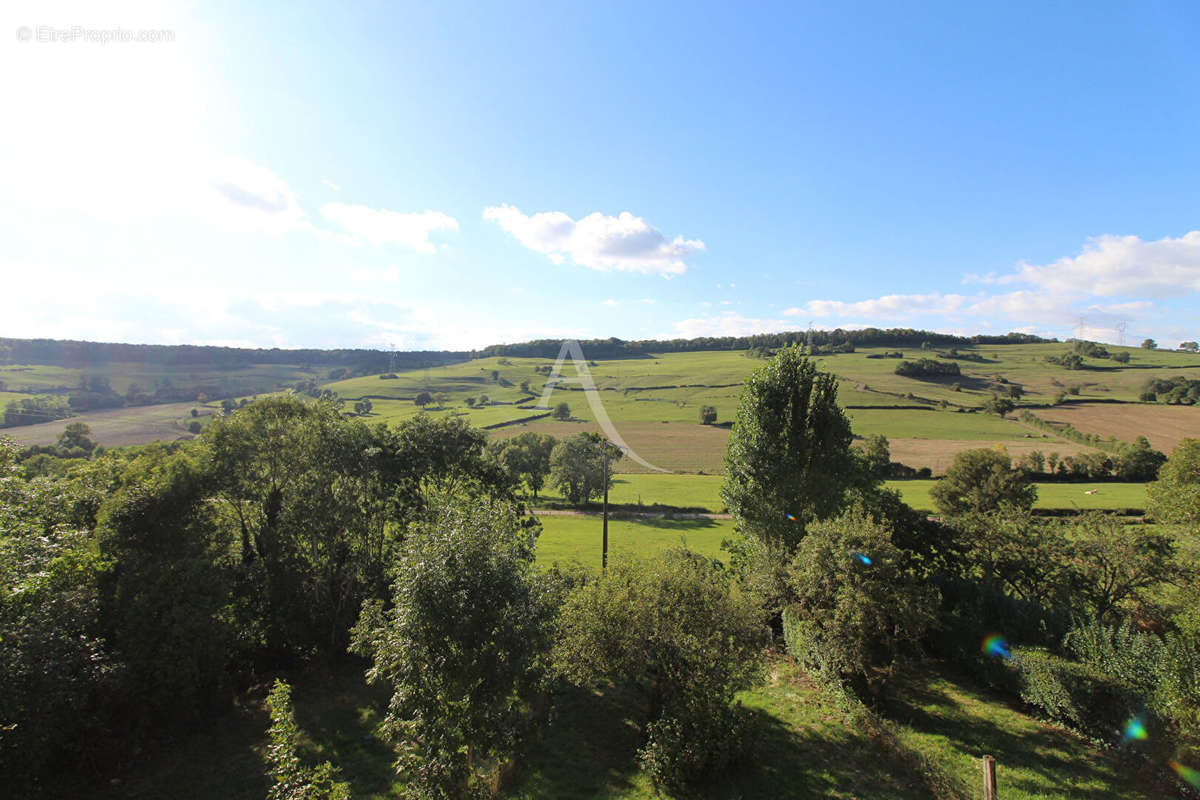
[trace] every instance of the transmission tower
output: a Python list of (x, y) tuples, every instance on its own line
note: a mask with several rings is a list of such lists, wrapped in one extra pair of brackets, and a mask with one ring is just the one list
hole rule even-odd
[(1083, 339), (1083, 332), (1087, 322), (1086, 317), (1080, 316), (1078, 319), (1076, 329), (1076, 339), (1082, 341)]
[(810, 320), (808, 326), (806, 337), (806, 350), (810, 356), (813, 352), (813, 321)]
[(1124, 346), (1125, 344), (1125, 338), (1128, 325), (1127, 321), (1122, 321), (1115, 326), (1115, 329), (1118, 335), (1119, 345)]

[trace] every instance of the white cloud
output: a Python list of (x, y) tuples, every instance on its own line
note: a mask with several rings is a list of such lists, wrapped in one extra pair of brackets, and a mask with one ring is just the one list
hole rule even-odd
[(390, 267), (382, 270), (362, 269), (353, 269), (348, 272), (348, 276), (350, 280), (358, 283), (393, 283), (397, 282), (401, 279), (402, 274), (398, 267)]
[(340, 192), (340, 186), (334, 182), (326, 178), (321, 179), (322, 184), (336, 192)]
[(374, 244), (393, 243), (409, 247), (421, 253), (434, 253), (437, 248), (430, 240), (430, 234), (439, 231), (457, 231), (460, 227), (455, 219), (441, 212), (431, 211), (416, 213), (404, 213), (343, 203), (328, 203), (321, 207), (321, 213), (324, 218), (339, 225), (355, 238), (365, 240)]
[(624, 211), (616, 217), (593, 213), (577, 221), (561, 211), (542, 212), (527, 216), (514, 206), (504, 205), (484, 208), (483, 218), (497, 223), (526, 247), (549, 257), (554, 264), (561, 264), (568, 256), (578, 265), (602, 271), (618, 270), (658, 274), (666, 276), (681, 274), (686, 271), (685, 258), (707, 249), (701, 240), (685, 240), (680, 235), (671, 240), (641, 218)]
[(663, 338), (682, 337), (686, 338), (732, 336), (745, 336), (754, 334), (796, 330), (795, 322), (786, 320), (746, 317), (731, 311), (715, 316), (685, 319), (675, 323), (673, 332), (663, 336)]
[(902, 317), (925, 313), (950, 313), (958, 311), (967, 299), (960, 295), (945, 295), (937, 293), (914, 295), (889, 295), (867, 300), (851, 302), (828, 300), (813, 300), (803, 306), (786, 309), (782, 314), (789, 316), (840, 317), (854, 316), (859, 317)]
[(1074, 257), (1065, 257), (1045, 266), (1023, 264), (1012, 274), (983, 280), (1000, 284), (1023, 283), (1035, 285), (1052, 292), (1084, 293), (1105, 297), (1138, 295), (1160, 297), (1200, 291), (1200, 231), (1192, 231), (1178, 238), (1165, 238), (1153, 241), (1145, 241), (1136, 236), (1105, 235), (1091, 239), (1080, 254)]
[(603, 301), (603, 305), (611, 307), (615, 307), (619, 305), (618, 302), (610, 298)]

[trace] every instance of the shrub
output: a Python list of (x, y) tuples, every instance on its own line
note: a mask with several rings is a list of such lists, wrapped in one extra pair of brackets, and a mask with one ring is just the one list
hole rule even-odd
[(1126, 721), (1143, 710), (1142, 697), (1134, 687), (1089, 665), (1074, 662), (1040, 649), (1016, 648), (1012, 662), (1019, 675), (1021, 699), (1042, 711), (1047, 717), (1093, 737), (1110, 741), (1118, 738)]
[(699, 416), (701, 424), (710, 425), (715, 424), (717, 420), (717, 410), (715, 406), (709, 405), (703, 405), (699, 411)]
[(571, 592), (560, 613), (555, 663), (563, 676), (582, 684), (618, 682), (631, 684), (643, 696), (649, 721), (641, 762), (655, 779), (671, 787), (701, 781), (709, 774), (724, 769), (741, 752), (740, 725), (730, 704), (736, 691), (749, 685), (760, 674), (763, 636), (759, 611), (738, 590), (719, 564), (680, 548), (653, 560), (617, 563), (598, 579)]
[(885, 681), (892, 665), (905, 647), (915, 644), (932, 625), (936, 594), (906, 569), (906, 558), (892, 541), (890, 528), (868, 515), (862, 507), (855, 507), (834, 519), (812, 525), (789, 566), (788, 581), (792, 596), (789, 649), (799, 660), (818, 668), (828, 677), (849, 681), (852, 687), (877, 692)]
[(350, 800), (348, 783), (337, 781), (339, 770), (327, 761), (315, 768), (302, 765), (298, 753), (300, 731), (295, 721), (291, 698), (291, 686), (277, 679), (267, 699), (271, 722), (269, 733), (271, 743), (267, 748), (266, 757), (269, 767), (268, 773), (273, 782), (267, 794), (267, 800)]

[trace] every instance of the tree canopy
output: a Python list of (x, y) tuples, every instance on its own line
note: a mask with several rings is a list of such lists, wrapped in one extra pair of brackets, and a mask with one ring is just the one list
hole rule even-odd
[(755, 538), (792, 548), (802, 537), (807, 524), (834, 514), (842, 507), (847, 490), (870, 481), (864, 465), (850, 447), (853, 438), (849, 421), (837, 403), (837, 378), (821, 371), (796, 347), (785, 348), (746, 380), (725, 454), (726, 478), (720, 494), (741, 530)]

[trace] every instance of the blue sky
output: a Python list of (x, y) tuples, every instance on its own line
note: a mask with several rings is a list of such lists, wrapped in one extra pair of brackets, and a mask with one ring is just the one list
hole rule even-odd
[(1200, 8), (1192, 3), (1021, 4), (741, 4), (446, 2), (414, 4), (156, 3), (8, 3), (0, 13), (0, 270), (7, 297), (0, 335), (257, 346), (467, 348), (542, 336), (657, 338), (867, 325), (917, 327), (971, 334), (1021, 330), (1066, 338), (1077, 331), (1099, 340), (1157, 338), (1164, 346), (1199, 337), (1200, 245)]

